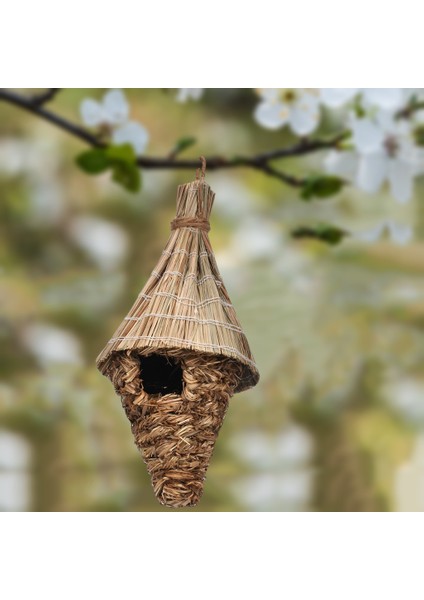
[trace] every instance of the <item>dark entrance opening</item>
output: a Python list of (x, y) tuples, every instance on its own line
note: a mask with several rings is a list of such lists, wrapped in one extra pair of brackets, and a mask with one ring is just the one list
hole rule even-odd
[(182, 369), (180, 363), (169, 357), (157, 354), (153, 354), (140, 357), (141, 375), (144, 390), (150, 394), (160, 394), (164, 395), (170, 393), (181, 394), (183, 382), (182, 375)]

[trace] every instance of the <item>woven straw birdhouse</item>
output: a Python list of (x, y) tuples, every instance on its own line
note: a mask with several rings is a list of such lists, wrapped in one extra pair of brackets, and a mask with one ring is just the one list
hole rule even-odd
[(135, 439), (150, 474), (155, 495), (162, 504), (174, 507), (194, 506), (201, 496), (206, 472), (231, 396), (255, 385), (260, 378), (248, 345), (218, 270), (208, 236), (210, 214), (215, 195), (204, 179), (205, 162), (203, 158), (201, 177), (178, 188), (176, 218), (172, 221), (170, 238), (155, 269), (129, 312), (97, 359), (98, 369), (111, 380), (121, 399)]

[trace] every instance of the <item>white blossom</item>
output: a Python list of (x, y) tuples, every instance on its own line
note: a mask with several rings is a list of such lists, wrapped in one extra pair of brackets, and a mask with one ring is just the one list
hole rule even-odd
[(129, 245), (128, 238), (124, 230), (119, 226), (114, 223), (92, 216), (81, 216), (73, 219), (69, 226), (69, 234), (74, 243), (87, 253), (94, 262), (104, 271), (112, 271), (120, 267), (128, 252)]
[(247, 261), (264, 260), (273, 258), (279, 251), (281, 247), (281, 233), (275, 223), (258, 215), (242, 219), (240, 224), (236, 229), (232, 239), (231, 248), (233, 255)]
[(359, 93), (362, 104), (365, 109), (370, 109), (375, 108), (388, 111), (395, 111), (403, 107), (409, 100), (412, 95), (416, 90), (409, 88), (320, 88), (320, 98), (322, 103), (330, 108), (338, 108), (353, 100)]
[(373, 117), (358, 118), (352, 115), (351, 120), (353, 151), (333, 151), (328, 154), (324, 162), (327, 170), (355, 183), (360, 189), (369, 193), (376, 193), (385, 181), (388, 181), (391, 193), (398, 202), (405, 203), (411, 198), (413, 190), (413, 180), (419, 171), (421, 160), (421, 152), (414, 143), (411, 130), (411, 124), (404, 120), (396, 120), (389, 112), (381, 111)]
[(257, 90), (261, 99), (254, 112), (254, 117), (258, 124), (267, 129), (275, 130), (288, 125), (295, 134), (302, 136), (312, 133), (318, 125), (320, 120), (319, 99), (318, 95), (313, 89), (307, 89), (270, 88)]
[(364, 230), (355, 234), (355, 237), (360, 240), (366, 242), (375, 242), (384, 237), (388, 237), (392, 242), (398, 245), (405, 245), (410, 241), (413, 235), (412, 229), (409, 225), (398, 223), (392, 220), (388, 219), (381, 222), (374, 227), (368, 230)]
[(390, 112), (379, 111), (374, 119), (368, 118), (359, 119), (354, 116), (351, 120), (351, 126), (353, 134), (353, 144), (359, 155), (359, 162), (356, 180), (358, 187), (364, 191), (371, 193), (376, 193), (387, 179), (392, 194), (397, 201), (404, 203), (411, 198), (413, 190), (413, 179), (416, 174), (419, 161), (419, 155), (412, 136), (410, 123), (405, 120), (396, 120)]
[(193, 100), (197, 101), (202, 97), (204, 90), (203, 88), (179, 88), (176, 96), (176, 100), (181, 103), (185, 103), (189, 100)]
[(280, 473), (271, 473), (267, 472), (253, 475), (249, 477), (244, 478), (235, 484), (234, 489), (236, 494), (240, 499), (244, 503), (252, 510), (272, 511), (285, 510), (290, 511), (306, 509), (311, 498), (313, 487), (313, 472), (309, 469), (301, 468), (303, 469), (290, 470)]
[(359, 92), (359, 88), (320, 88), (320, 98), (322, 103), (330, 108), (339, 108), (345, 104), (351, 101)]
[(122, 144), (129, 143), (137, 154), (142, 154), (145, 150), (149, 141), (149, 134), (145, 127), (138, 122), (129, 120), (129, 106), (125, 96), (121, 89), (112, 89), (105, 94), (101, 102), (90, 99), (83, 100), (80, 107), (80, 111), (83, 122), (89, 127), (102, 128), (109, 132), (113, 143), (118, 144)]
[(131, 144), (137, 155), (143, 154), (148, 144), (149, 139), (149, 135), (147, 131), (140, 123), (134, 121), (130, 121), (113, 130), (112, 135), (112, 141), (118, 145), (127, 143)]
[(364, 88), (362, 91), (364, 103), (365, 106), (373, 106), (386, 111), (394, 111), (400, 109), (407, 102), (410, 91), (404, 88)]
[(25, 328), (22, 335), (22, 341), (26, 349), (37, 359), (41, 366), (45, 367), (55, 364), (59, 364), (80, 365), (82, 361), (81, 350), (79, 340), (71, 333), (55, 326), (42, 323), (34, 323)]

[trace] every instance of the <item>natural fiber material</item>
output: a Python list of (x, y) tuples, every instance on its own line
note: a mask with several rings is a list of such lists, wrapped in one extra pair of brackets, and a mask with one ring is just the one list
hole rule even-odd
[[(243, 373), (235, 392), (239, 392), (256, 384), (259, 376), (246, 339), (219, 273), (207, 233), (202, 227), (181, 226), (173, 230), (160, 260), (127, 316), (97, 360), (99, 368), (103, 373), (103, 363), (110, 354), (127, 350), (149, 348), (183, 348), (227, 356), (236, 360), (242, 365)], [(203, 180), (198, 180), (178, 187), (176, 219), (190, 218), (201, 222), (208, 221), (215, 194)]]
[(183, 350), (169, 350), (163, 356), (181, 361), (184, 384), (182, 394), (148, 394), (143, 388), (143, 370), (140, 366), (140, 356), (129, 350), (117, 360), (112, 357), (108, 364), (108, 373), (121, 397), (135, 440), (149, 471), (155, 495), (162, 504), (173, 507), (193, 506), (197, 503), (203, 491), (203, 484), (216, 439), (224, 418), (228, 405), (241, 373), (240, 366), (231, 359), (211, 355), (206, 364), (204, 355)]
[(171, 225), (171, 235), (160, 260), (130, 311), (97, 359), (98, 369), (111, 380), (120, 395), (137, 444), (148, 467), (155, 493), (161, 503), (174, 507), (194, 505), (200, 497), (209, 460), (231, 396), (256, 384), (259, 377), (250, 349), (218, 270), (208, 236), (210, 213), (215, 195), (204, 180), (204, 163), (202, 178), (178, 187), (176, 216)]

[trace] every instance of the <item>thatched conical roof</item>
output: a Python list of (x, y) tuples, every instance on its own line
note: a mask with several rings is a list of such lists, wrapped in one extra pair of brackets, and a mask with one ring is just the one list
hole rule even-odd
[(215, 195), (208, 184), (202, 178), (179, 186), (177, 196), (177, 211), (170, 237), (159, 261), (131, 309), (97, 359), (97, 364), (100, 371), (107, 375), (107, 362), (111, 355), (129, 350), (136, 351), (183, 348), (208, 355), (220, 355), (234, 359), (242, 368), (242, 376), (235, 391), (239, 392), (255, 385), (260, 378), (248, 344), (218, 270), (208, 236), (208, 222)]

